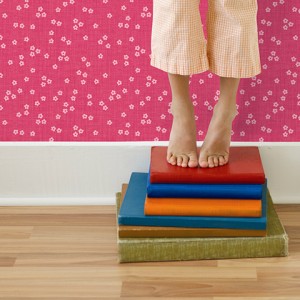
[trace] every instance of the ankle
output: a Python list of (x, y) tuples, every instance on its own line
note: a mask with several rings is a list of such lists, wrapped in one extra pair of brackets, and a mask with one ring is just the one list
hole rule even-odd
[(213, 109), (214, 115), (216, 115), (223, 118), (227, 118), (234, 119), (238, 112), (235, 103), (231, 104), (223, 102), (218, 102), (214, 107), (214, 111)]
[(194, 116), (194, 108), (190, 100), (188, 99), (189, 100), (184, 99), (176, 100), (173, 99), (171, 106), (171, 112), (174, 118), (175, 117), (187, 117)]

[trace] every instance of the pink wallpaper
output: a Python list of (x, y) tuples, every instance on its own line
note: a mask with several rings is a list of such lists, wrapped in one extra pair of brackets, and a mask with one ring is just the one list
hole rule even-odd
[[(152, 16), (152, 0), (91, 0), (87, 1), (71, 0), (64, 1), (60, 0), (43, 1), (29, 0), (0, 0), (0, 141), (168, 141), (172, 117), (168, 111), (171, 97), (167, 74), (160, 70), (150, 66), (150, 55)], [(238, 95), (238, 105), (239, 115), (234, 121), (232, 141), (300, 141), (300, 91), (299, 87), (300, 67), (300, 0), (285, 0), (273, 1), (265, 0), (259, 2), (258, 24), (262, 67), (262, 73), (255, 77), (241, 80)], [(218, 97), (218, 76), (208, 72), (192, 75), (190, 84), (192, 99), (196, 110), (199, 141), (203, 140), (212, 111), (213, 106)], [(205, 22), (206, 0), (201, 1), (202, 22)]]

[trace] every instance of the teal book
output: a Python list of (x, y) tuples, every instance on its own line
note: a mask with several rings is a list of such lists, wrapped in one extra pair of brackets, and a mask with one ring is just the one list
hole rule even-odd
[(266, 201), (267, 179), (263, 185), (262, 210), (262, 217), (229, 217), (179, 216), (149, 216), (144, 214), (144, 207), (147, 191), (147, 173), (142, 173), (132, 172), (127, 191), (120, 209), (118, 217), (118, 221), (120, 225), (151, 226), (181, 227), (202, 228), (217, 228), (240, 229), (253, 229), (262, 230), (266, 229)]
[[(119, 238), (117, 234), (118, 254), (119, 263), (140, 262), (169, 261), (199, 260), (210, 259), (256, 258), (261, 257), (279, 257), (288, 255), (288, 237), (274, 208), (272, 199), (268, 190), (267, 193), (267, 220), (267, 235), (264, 237), (232, 237), (212, 238), (208, 237), (202, 238)], [(121, 193), (117, 193), (117, 203), (119, 203), (118, 198), (121, 197)], [(117, 216), (119, 209), (117, 204)]]

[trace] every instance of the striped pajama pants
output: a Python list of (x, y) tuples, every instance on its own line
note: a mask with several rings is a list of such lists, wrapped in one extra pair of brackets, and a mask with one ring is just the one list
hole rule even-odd
[(252, 77), (260, 73), (261, 69), (258, 40), (257, 21), (257, 15), (258, 7), (257, 0), (208, 0), (207, 24), (207, 40), (205, 39), (199, 10), (200, 0), (153, 0), (153, 17), (151, 37), (151, 58), (150, 65), (166, 72), (174, 74), (187, 75), (203, 72), (209, 70), (219, 76), (225, 77), (244, 78)]

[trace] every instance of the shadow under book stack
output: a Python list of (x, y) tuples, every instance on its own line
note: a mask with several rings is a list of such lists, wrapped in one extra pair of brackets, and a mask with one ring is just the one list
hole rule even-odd
[(275, 210), (267, 185), (258, 147), (231, 147), (229, 164), (214, 168), (184, 168), (170, 165), (166, 160), (167, 147), (157, 146), (151, 148), (151, 157), (149, 173), (132, 173), (128, 184), (123, 184), (121, 193), (117, 193), (117, 222), (118, 234), (117, 238), (118, 246), (119, 262), (133, 262), (187, 260), (245, 258), (287, 256), (288, 252), (288, 238)]

